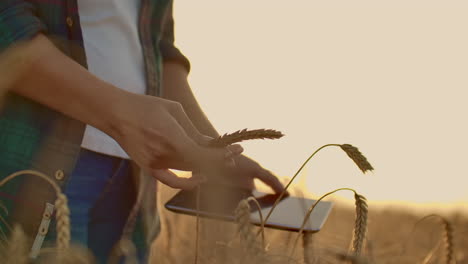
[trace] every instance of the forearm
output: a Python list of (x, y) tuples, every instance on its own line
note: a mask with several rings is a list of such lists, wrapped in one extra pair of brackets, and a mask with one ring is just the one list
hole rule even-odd
[(114, 121), (117, 119), (119, 102), (123, 100), (126, 92), (102, 81), (93, 75), (83, 67), (63, 54), (43, 35), (37, 35), (27, 46), (27, 56), (24, 56), (25, 64), (23, 71), (17, 81), (13, 84), (12, 91), (18, 94), (49, 107), (64, 114), (88, 124), (92, 125), (104, 131), (109, 134), (115, 133)]
[(202, 134), (213, 137), (219, 136), (219, 134), (204, 113), (197, 101), (193, 93), (187, 80), (187, 71), (185, 67), (179, 64), (170, 62), (168, 63), (164, 63), (163, 86), (163, 97), (181, 103), (185, 111), (195, 126)]

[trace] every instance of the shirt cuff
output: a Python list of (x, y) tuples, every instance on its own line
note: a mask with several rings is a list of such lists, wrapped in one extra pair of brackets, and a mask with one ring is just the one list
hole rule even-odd
[(2, 4), (0, 4), (0, 27), (3, 31), (0, 35), (0, 52), (2, 52), (13, 44), (23, 41), (30, 40), (40, 32), (46, 32), (46, 26), (37, 16), (33, 15), (33, 6), (29, 3), (23, 2), (2, 10)]

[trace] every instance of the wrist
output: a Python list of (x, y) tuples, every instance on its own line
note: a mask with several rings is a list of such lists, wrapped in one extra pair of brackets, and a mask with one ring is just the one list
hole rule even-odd
[(125, 117), (130, 110), (129, 104), (132, 99), (133, 94), (122, 89), (103, 82), (102, 86), (95, 89), (101, 89), (101, 90), (105, 96), (99, 96), (95, 98), (99, 99), (94, 101), (94, 106), (89, 107), (94, 110), (90, 113), (95, 116), (90, 118), (89, 124), (99, 129), (115, 139), (122, 135), (123, 131), (122, 127), (125, 122)]

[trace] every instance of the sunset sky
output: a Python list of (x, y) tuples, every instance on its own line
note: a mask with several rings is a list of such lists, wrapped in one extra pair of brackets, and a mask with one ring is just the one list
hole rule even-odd
[(339, 148), (324, 149), (307, 167), (299, 180), (310, 192), (320, 194), (338, 187), (354, 187), (370, 199), (378, 201), (445, 202), (468, 201), (468, 179), (467, 156), (468, 144), (467, 105), (468, 69), (467, 4), (462, 1), (380, 1), (242, 0), (234, 1), (212, 0), (175, 0), (176, 40), (179, 47), (192, 62), (191, 82), (193, 90), (206, 113), (221, 133), (230, 132), (244, 128), (270, 128), (282, 131), (287, 135), (279, 141), (260, 141), (244, 143), (245, 153), (281, 177), (291, 177), (309, 155), (320, 146), (329, 143), (349, 143), (358, 146), (375, 168), (375, 173), (363, 175)]

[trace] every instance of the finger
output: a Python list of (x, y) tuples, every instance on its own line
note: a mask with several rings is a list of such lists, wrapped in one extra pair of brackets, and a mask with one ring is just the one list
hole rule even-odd
[(150, 173), (151, 175), (164, 184), (165, 184), (172, 188), (188, 190), (192, 189), (201, 183), (200, 179), (196, 177), (188, 178), (183, 178), (178, 176), (174, 173), (169, 170), (165, 169), (159, 169), (155, 170), (152, 170)]
[[(212, 148), (200, 146), (187, 133), (182, 127), (180, 123), (173, 117), (173, 119), (167, 121), (167, 126), (170, 132), (169, 139), (170, 143), (175, 151), (173, 154), (173, 159), (174, 161), (178, 160), (179, 164), (173, 164), (170, 168), (186, 170), (200, 170), (201, 168), (218, 167), (223, 164), (230, 166), (234, 166), (233, 157), (239, 155), (244, 149), (239, 145), (233, 145), (229, 147), (234, 151), (231, 151), (227, 148)], [(168, 160), (169, 164), (170, 160)]]
[(283, 192), (284, 188), (283, 184), (280, 181), (276, 176), (269, 171), (264, 169), (262, 171), (257, 174), (257, 178), (273, 189), (275, 193), (279, 193)]
[(242, 146), (238, 144), (233, 144), (235, 145), (230, 145), (226, 147), (228, 151), (229, 150), (230, 151), (232, 156), (230, 157), (234, 157), (240, 155), (244, 150)]
[(206, 182), (208, 178), (207, 177), (206, 173), (205, 173), (198, 171), (193, 171), (192, 174), (192, 178), (193, 178), (203, 183), (204, 182)]

